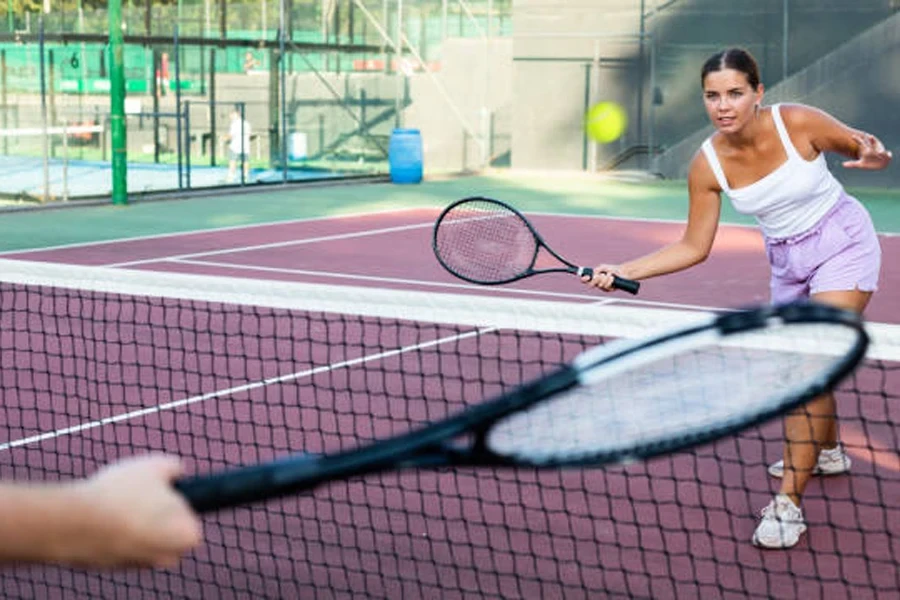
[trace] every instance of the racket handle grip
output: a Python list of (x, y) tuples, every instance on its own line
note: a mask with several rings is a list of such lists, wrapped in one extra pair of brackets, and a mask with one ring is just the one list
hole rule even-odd
[[(615, 288), (629, 293), (635, 295), (639, 292), (640, 286), (640, 282), (613, 275), (613, 287)], [(578, 276), (592, 278), (594, 273), (593, 269), (589, 267), (581, 267), (578, 271)]]
[(629, 293), (635, 295), (639, 292), (640, 286), (640, 282), (633, 280), (619, 277), (614, 275), (613, 287)]
[(174, 488), (181, 493), (192, 508), (199, 514), (263, 501), (290, 493), (295, 493), (310, 489), (322, 481), (319, 456), (308, 455), (302, 459), (289, 456), (278, 461), (241, 467), (210, 474), (179, 479), (174, 482)]

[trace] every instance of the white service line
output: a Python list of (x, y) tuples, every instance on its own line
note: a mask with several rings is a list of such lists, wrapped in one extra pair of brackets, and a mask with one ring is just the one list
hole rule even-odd
[(428, 222), (409, 225), (397, 226), (387, 228), (375, 229), (317, 237), (248, 246), (239, 246), (223, 249), (177, 255), (163, 256), (147, 259), (106, 264), (107, 267), (124, 267), (152, 263), (181, 260), (200, 257), (245, 252), (257, 250), (279, 248), (322, 242), (351, 239), (417, 229), (432, 227), (434, 223)]
[(366, 212), (329, 215), (256, 223), (210, 228), (205, 228), (166, 233), (145, 235), (85, 242), (81, 242), (36, 248), (0, 251), (0, 256), (17, 254), (89, 247), (169, 238), (173, 237), (212, 234), (223, 232), (246, 230), (258, 228), (342, 219), (360, 218), (370, 216), (434, 209), (436, 215), (439, 209), (435, 207), (421, 206)]
[(377, 353), (307, 370), (291, 373), (178, 400), (67, 427), (15, 440), (0, 444), (0, 452), (19, 447), (85, 431), (107, 425), (125, 421), (217, 398), (225, 397), (235, 394), (275, 384), (311, 377), (317, 374), (353, 366), (451, 342), (454, 342), (494, 331), (496, 328), (485, 328), (474, 331), (454, 335), (401, 348)]

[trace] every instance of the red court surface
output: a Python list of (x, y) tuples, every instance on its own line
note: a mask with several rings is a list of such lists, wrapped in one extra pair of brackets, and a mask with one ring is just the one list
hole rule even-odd
[[(780, 425), (774, 422), (732, 440), (625, 468), (539, 472), (462, 470), (405, 472), (331, 484), (299, 499), (275, 502), (268, 512), (246, 509), (224, 514), (207, 527), (207, 546), (171, 576), (130, 574), (85, 579), (61, 569), (41, 572), (49, 580), (47, 597), (58, 597), (57, 587), (105, 597), (341, 597), (430, 597), (575, 598), (888, 597), (900, 579), (896, 542), (900, 537), (900, 506), (883, 505), (885, 499), (900, 497), (900, 469), (895, 454), (900, 408), (889, 405), (879, 390), (900, 390), (900, 368), (860, 374), (841, 395), (854, 400), (840, 405), (843, 440), (854, 449), (854, 476), (812, 482), (804, 508), (811, 529), (797, 548), (788, 553), (760, 551), (749, 544), (755, 516), (775, 488), (764, 467), (780, 453)], [(431, 226), (438, 211), (412, 211), (305, 221), (5, 254), (4, 258), (346, 285), (564, 300), (732, 308), (766, 302), (768, 270), (759, 234), (752, 228), (722, 226), (712, 258), (690, 271), (645, 282), (639, 297), (591, 291), (565, 274), (540, 277), (501, 288), (471, 287), (444, 273), (430, 252)], [(282, 391), (277, 406), (266, 405), (268, 391), (255, 390), (223, 403), (197, 403), (185, 410), (153, 413), (134, 425), (119, 424), (0, 453), (0, 465), (18, 474), (53, 457), (60, 472), (79, 472), (79, 455), (103, 462), (108, 445), (135, 443), (183, 453), (204, 466), (259, 460), (253, 436), (266, 435), (268, 449), (319, 451), (332, 438), (370, 439), (389, 434), (396, 415), (418, 424), (441, 416), (423, 396), (410, 402), (392, 396), (391, 389), (437, 387), (429, 375), (403, 382), (387, 373), (349, 373), (345, 390), (329, 395), (319, 392), (336, 376), (329, 372)], [(680, 224), (536, 215), (533, 221), (554, 249), (576, 262), (617, 262), (656, 248), (680, 235)], [(164, 402), (174, 398), (132, 398), (125, 386), (113, 388), (107, 407), (62, 405), (44, 393), (18, 397), (20, 421), (7, 425), (22, 437)], [(182, 397), (283, 370), (276, 360), (253, 362), (252, 374), (218, 361), (215, 339), (172, 336), (180, 356), (198, 355), (190, 377), (171, 385)], [(867, 314), (872, 321), (898, 323), (900, 266), (886, 258), (882, 285)], [(311, 355), (353, 352), (316, 343), (299, 350), (283, 337), (272, 354), (286, 357), (283, 369), (294, 370)], [(122, 380), (174, 377), (149, 354), (129, 356)], [(422, 357), (421, 371), (464, 379), (475, 366), (459, 360), (452, 375), (441, 360)], [(884, 257), (900, 256), (900, 237), (883, 237)], [(50, 423), (28, 408), (28, 402), (49, 404)], [(165, 326), (168, 316), (146, 318)], [(28, 346), (26, 333), (11, 342)], [(260, 555), (242, 552), (242, 548), (263, 549)], [(107, 353), (102, 339), (92, 351)], [(222, 334), (221, 343), (243, 344)], [(118, 314), (121, 307), (106, 305), (103, 310)], [(449, 402), (469, 403), (466, 394)]]
[[(768, 301), (768, 267), (759, 233), (755, 228), (721, 225), (712, 254), (706, 262), (684, 272), (645, 281), (637, 299), (621, 293), (608, 295), (585, 287), (575, 278), (564, 274), (550, 274), (501, 287), (485, 288), (462, 283), (441, 269), (431, 251), (431, 229), (438, 210), (419, 209), (396, 212), (265, 225), (3, 254), (7, 258), (266, 279), (496, 295), (515, 295), (553, 299), (678, 304), (715, 308), (739, 308)], [(684, 226), (677, 223), (565, 216), (535, 215), (532, 221), (555, 251), (573, 262), (591, 265), (602, 262), (615, 263), (651, 251), (678, 238)], [(875, 294), (865, 316), (873, 322), (900, 323), (900, 259), (900, 236), (881, 236), (884, 259), (879, 293)]]

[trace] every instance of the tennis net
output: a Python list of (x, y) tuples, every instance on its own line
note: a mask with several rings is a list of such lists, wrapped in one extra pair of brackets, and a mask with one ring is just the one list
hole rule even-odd
[[(600, 469), (441, 469), (388, 473), (329, 483), (310, 493), (206, 516), (205, 545), (169, 571), (89, 572), (51, 566), (22, 566), (0, 570), (4, 597), (201, 598), (470, 598), (697, 598), (890, 597), (900, 583), (900, 326), (869, 324), (874, 341), (866, 362), (838, 391), (842, 439), (854, 463), (850, 476), (816, 479), (807, 489), (803, 506), (810, 529), (799, 546), (784, 552), (761, 551), (750, 544), (756, 513), (778, 488), (765, 470), (781, 453), (780, 425), (772, 422), (701, 448), (637, 464)], [(52, 480), (83, 476), (110, 460), (152, 449), (180, 453), (192, 471), (215, 470), (297, 452), (337, 451), (419, 427), (549, 370), (589, 346), (614, 338), (640, 336), (705, 317), (697, 312), (329, 286), (0, 260), (0, 354), (3, 403), (0, 409), (0, 478)]]

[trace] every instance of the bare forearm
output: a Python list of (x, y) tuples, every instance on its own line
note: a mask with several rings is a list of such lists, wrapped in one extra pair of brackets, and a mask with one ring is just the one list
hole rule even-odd
[(0, 484), (0, 561), (48, 562), (69, 562), (75, 558), (71, 552), (75, 539), (84, 542), (84, 534), (91, 526), (91, 519), (73, 484)]
[(632, 279), (639, 280), (676, 272), (688, 268), (705, 260), (709, 252), (700, 250), (682, 240), (681, 240), (652, 253), (622, 264), (620, 272), (622, 276)]
[(180, 460), (173, 456), (151, 454), (127, 459), (103, 467), (91, 477), (66, 483), (0, 483), (0, 561), (55, 562), (81, 566), (100, 567), (138, 566), (165, 567), (175, 565), (179, 558), (202, 541), (202, 524), (183, 497), (174, 490), (171, 482), (182, 473)]

